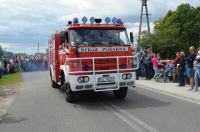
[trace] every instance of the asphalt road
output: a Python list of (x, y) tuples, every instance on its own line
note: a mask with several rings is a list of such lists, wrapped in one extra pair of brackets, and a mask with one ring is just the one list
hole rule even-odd
[(95, 94), (82, 95), (81, 99), (77, 103), (72, 104), (65, 102), (63, 94), (59, 90), (51, 88), (48, 73), (46, 72), (37, 72), (33, 73), (24, 73), (24, 80), (23, 85), (14, 102), (9, 109), (8, 113), (0, 123), (0, 132), (200, 132), (200, 105), (175, 98), (170, 96), (164, 95), (143, 89), (144, 88), (129, 89), (128, 97), (124, 100), (117, 100), (113, 97), (112, 92), (107, 92)]

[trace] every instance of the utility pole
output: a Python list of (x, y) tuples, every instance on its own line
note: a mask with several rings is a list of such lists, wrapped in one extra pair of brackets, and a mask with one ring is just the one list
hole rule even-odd
[[(147, 26), (148, 30), (148, 34), (150, 34), (150, 29), (149, 16), (147, 2), (147, 0), (141, 0), (142, 3), (141, 8), (140, 20), (139, 31), (138, 40), (138, 44), (142, 43), (141, 42), (141, 34), (142, 30), (141, 32), (142, 28), (143, 20), (143, 16), (146, 16)], [(150, 43), (150, 48), (152, 52), (152, 46)], [(145, 9), (145, 14), (144, 12)]]

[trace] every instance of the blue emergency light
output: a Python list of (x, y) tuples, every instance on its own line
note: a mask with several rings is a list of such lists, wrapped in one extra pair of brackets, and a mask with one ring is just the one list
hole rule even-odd
[(112, 22), (112, 23), (116, 24), (118, 21), (119, 20), (115, 17), (113, 17)]
[(123, 23), (121, 19), (119, 19), (121, 18), (117, 19), (117, 23), (120, 24), (122, 24)]
[(85, 24), (88, 20), (88, 18), (84, 16), (82, 19), (82, 22)]
[(78, 24), (79, 23), (79, 19), (78, 18), (74, 18), (73, 21), (74, 24)]
[(95, 18), (93, 17), (90, 18), (90, 23), (94, 24), (93, 23), (95, 22)]
[(110, 23), (111, 19), (108, 17), (106, 17), (105, 22), (106, 24)]

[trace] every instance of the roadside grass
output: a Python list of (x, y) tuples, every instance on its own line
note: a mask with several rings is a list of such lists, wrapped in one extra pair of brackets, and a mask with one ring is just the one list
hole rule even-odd
[(22, 80), (22, 73), (20, 72), (16, 72), (18, 73), (14, 73), (3, 76), (0, 80), (0, 122), (3, 118), (3, 117), (7, 112), (7, 111), (11, 104), (14, 98), (13, 98), (15, 94), (16, 94), (19, 89), (21, 83), (20, 83)]
[(22, 73), (20, 72), (15, 72), (17, 73), (10, 74), (3, 76), (0, 80), (0, 87), (3, 85), (14, 85), (21, 82), (22, 80)]

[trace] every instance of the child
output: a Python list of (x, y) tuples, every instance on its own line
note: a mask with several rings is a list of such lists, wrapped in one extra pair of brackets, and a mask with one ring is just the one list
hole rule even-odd
[(151, 60), (153, 64), (154, 74), (155, 72), (154, 77), (155, 79), (155, 77), (158, 73), (159, 72), (158, 67), (159, 60), (158, 60), (155, 55), (156, 54), (152, 55), (152, 59)]

